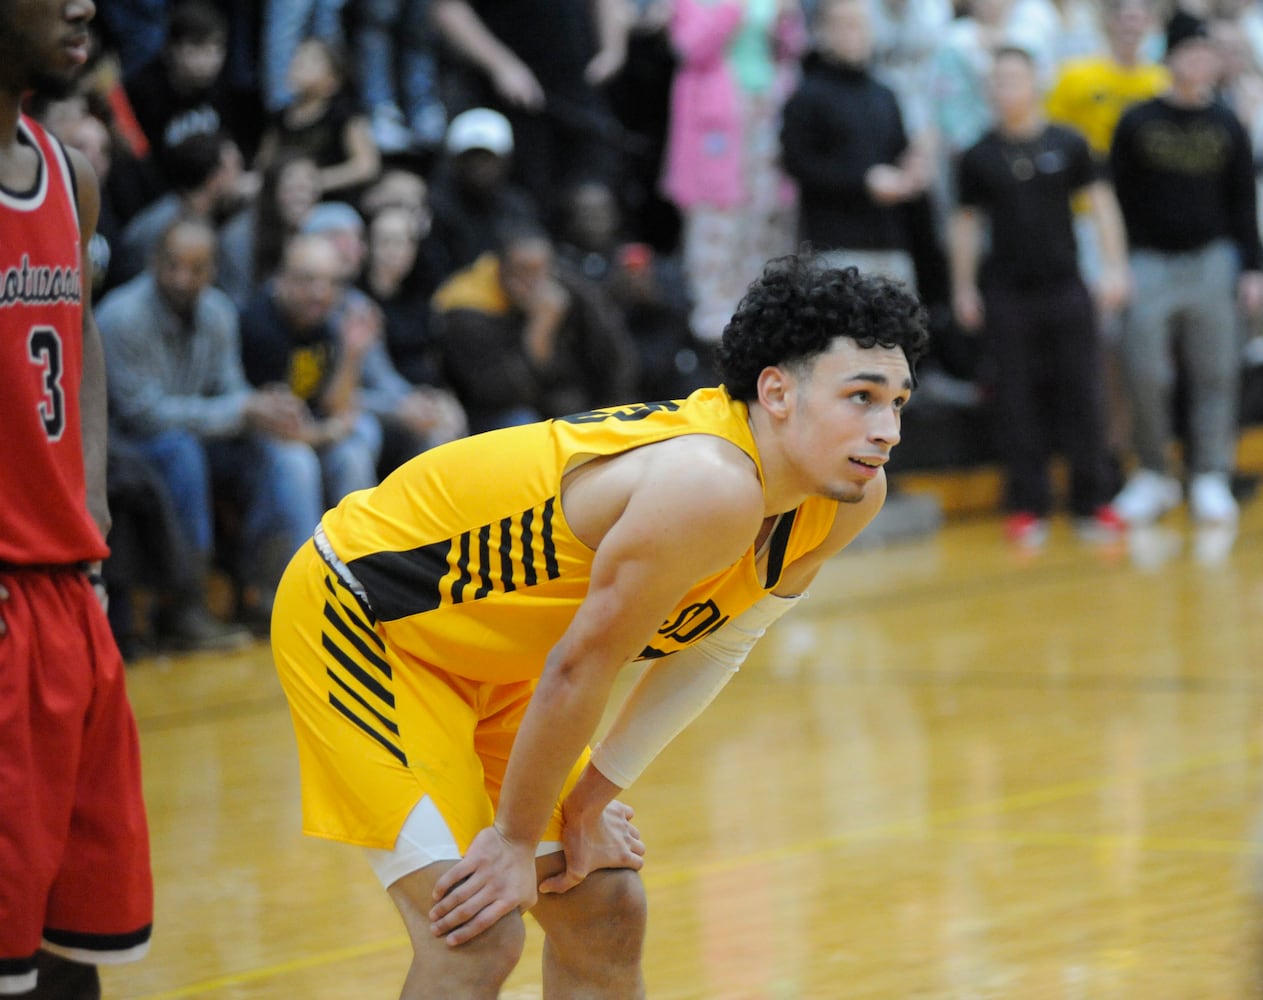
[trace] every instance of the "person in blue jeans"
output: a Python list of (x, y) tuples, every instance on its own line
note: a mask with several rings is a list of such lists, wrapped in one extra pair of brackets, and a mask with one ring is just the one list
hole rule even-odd
[(304, 403), (282, 388), (253, 389), (244, 377), (236, 310), (225, 294), (212, 287), (217, 235), (206, 221), (181, 218), (165, 230), (148, 270), (105, 296), (97, 310), (105, 346), (112, 422), (157, 467), (169, 488), (176, 515), (199, 559), (209, 563), (215, 555), (217, 505), (236, 514), (235, 551), (221, 554), (238, 569), (243, 592), (242, 616), (253, 625), (264, 626), (270, 616), (271, 594), (287, 560), (309, 534), (325, 509), (320, 460), (310, 442), (309, 421)]
[(381, 422), (363, 403), (365, 366), (381, 338), (380, 318), (372, 304), (362, 302), (354, 308), (340, 309), (345, 283), (344, 266), (334, 243), (327, 234), (300, 232), (286, 243), (278, 271), (241, 315), (240, 331), (243, 368), (248, 381), (257, 388), (277, 387), (302, 401), (305, 439), (317, 453), (327, 506), (333, 506), (349, 493), (376, 485), (383, 438)]
[(263, 96), (266, 111), (276, 113), (294, 98), (287, 79), (288, 68), (298, 47), (305, 38), (313, 36), (338, 47), (343, 42), (342, 13), (346, 0), (264, 0), (262, 40)]
[(364, 107), (372, 119), (373, 134), (381, 152), (389, 154), (415, 149), (433, 150), (443, 141), (447, 122), (446, 110), (439, 96), (435, 37), (429, 22), (430, 0), (359, 0), (357, 7), (358, 24), (354, 39)]

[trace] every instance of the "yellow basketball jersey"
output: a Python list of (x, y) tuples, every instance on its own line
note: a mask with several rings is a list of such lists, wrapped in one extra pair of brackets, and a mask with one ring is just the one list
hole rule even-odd
[[(539, 677), (548, 651), (557, 643), (587, 592), (594, 551), (577, 539), (566, 522), (560, 499), (562, 475), (588, 459), (620, 453), (651, 443), (689, 434), (713, 435), (732, 442), (750, 456), (763, 476), (745, 405), (718, 388), (700, 390), (684, 400), (613, 407), (470, 437), (429, 451), (406, 463), (374, 489), (352, 494), (325, 515), (322, 524), (330, 546), (362, 586), (383, 635), (396, 650), (471, 681), (505, 683)], [(699, 640), (756, 602), (776, 585), (783, 567), (822, 543), (833, 524), (838, 502), (815, 497), (782, 517), (768, 541), (766, 571), (760, 575), (753, 545), (737, 563), (695, 585), (639, 655), (643, 658), (663, 656)]]

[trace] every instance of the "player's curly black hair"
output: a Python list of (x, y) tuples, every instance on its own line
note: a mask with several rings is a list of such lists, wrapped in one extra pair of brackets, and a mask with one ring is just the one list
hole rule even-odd
[(807, 251), (771, 260), (748, 290), (725, 329), (716, 357), (723, 383), (735, 400), (757, 399), (756, 379), (769, 366), (809, 363), (838, 337), (848, 337), (864, 348), (876, 346), (902, 348), (912, 368), (929, 347), (926, 311), (915, 296), (898, 283), (879, 276), (862, 274), (855, 267), (829, 268), (817, 254)]

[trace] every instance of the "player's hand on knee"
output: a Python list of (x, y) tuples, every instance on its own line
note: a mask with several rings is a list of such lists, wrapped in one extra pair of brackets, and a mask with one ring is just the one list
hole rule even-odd
[(430, 911), (431, 931), (436, 937), (444, 937), (447, 945), (456, 946), (471, 940), (514, 911), (525, 911), (535, 905), (537, 894), (533, 845), (508, 840), (494, 827), (488, 827), (477, 835), (463, 858), (438, 879), (434, 892), (435, 904)]
[(564, 893), (584, 880), (591, 872), (603, 869), (628, 869), (638, 872), (644, 865), (645, 846), (633, 822), (634, 810), (624, 803), (614, 800), (592, 816), (572, 816), (563, 810), (565, 818), (562, 839), (566, 862), (566, 870), (543, 881), (538, 888), (541, 893)]

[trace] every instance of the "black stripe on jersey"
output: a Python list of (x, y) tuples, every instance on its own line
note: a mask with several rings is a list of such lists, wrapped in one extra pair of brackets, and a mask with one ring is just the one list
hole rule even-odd
[[(449, 540), (399, 552), (381, 551), (357, 558), (348, 565), (365, 590), (377, 620), (392, 621), (434, 610), (446, 603), (456, 605), (538, 584), (541, 562), (546, 580), (556, 579), (561, 575), (552, 528), (557, 501), (555, 495), (538, 507), (473, 528)], [(514, 521), (520, 523), (521, 553), (515, 560)]]
[(773, 531), (769, 546), (766, 577), (764, 589), (772, 589), (779, 581), (783, 568), (784, 558), (797, 512), (797, 508), (783, 514)]
[(380, 672), (389, 680), (393, 677), (392, 670), (388, 662), (369, 647), (340, 617), (334, 610), (330, 603), (326, 601), (324, 609), (324, 617), (360, 654), (366, 661)]
[(327, 668), (327, 675), (348, 695), (375, 718), (393, 735), (398, 736), (398, 726), (390, 719), (376, 710), (359, 694), (355, 691), (331, 669)]
[(558, 577), (559, 573), (553, 537), (552, 520), (556, 497), (551, 497), (545, 502), (542, 518), (542, 532), (543, 550), (546, 574), (550, 580)]
[(348, 565), (367, 593), (375, 615), (381, 620), (390, 621), (436, 608), (443, 602), (439, 586), (448, 571), (448, 554), (451, 543), (445, 540), (402, 552), (380, 551), (351, 561)]
[[(378, 647), (384, 650), (384, 642), (373, 629), (376, 619), (359, 595), (343, 587), (344, 591), (354, 602), (359, 614), (352, 610), (343, 599), (334, 583), (336, 576), (330, 575), (334, 572), (330, 570), (324, 578), (325, 587), (349, 620), (359, 627)], [(367, 620), (362, 620), (358, 615), (363, 614)]]
[(452, 600), (454, 604), (463, 602), (464, 589), (472, 580), (470, 569), (470, 546), (471, 534), (467, 531), (460, 536), (460, 553), (457, 565), (460, 574), (458, 580), (452, 585)]
[(500, 542), (499, 546), (500, 562), (500, 576), (503, 592), (508, 593), (516, 590), (513, 575), (512, 546), (512, 518), (505, 518), (500, 521)]
[(350, 721), (382, 746), (406, 767), (408, 763), (406, 756), (402, 750), (362, 720), (337, 698), (334, 694), (330, 692), (329, 697), (330, 704)]
[(492, 579), (490, 571), (490, 539), (491, 525), (483, 525), (479, 530), (478, 536), (479, 578), (480, 584), (474, 595), (475, 600), (485, 598), (492, 590)]
[(366, 689), (391, 708), (395, 708), (395, 700), (393, 694), (352, 660), (348, 654), (335, 644), (327, 633), (322, 633), (322, 645), (346, 671)]
[(532, 528), (534, 517), (534, 509), (528, 509), (521, 514), (521, 522), (523, 577), (524, 585), (528, 587), (533, 586), (538, 582), (534, 562), (534, 554), (533, 549), (534, 539)]

